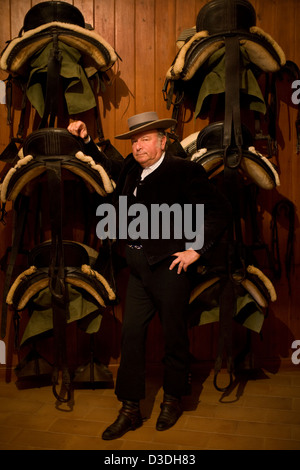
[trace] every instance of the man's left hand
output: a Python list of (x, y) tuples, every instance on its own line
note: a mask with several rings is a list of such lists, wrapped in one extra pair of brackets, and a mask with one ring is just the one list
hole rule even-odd
[(196, 261), (200, 258), (200, 254), (193, 250), (194, 249), (190, 249), (180, 252), (175, 253), (172, 255), (177, 257), (176, 258), (171, 264), (169, 268), (171, 271), (178, 264), (177, 273), (180, 274), (182, 270), (187, 271), (188, 266), (195, 262)]

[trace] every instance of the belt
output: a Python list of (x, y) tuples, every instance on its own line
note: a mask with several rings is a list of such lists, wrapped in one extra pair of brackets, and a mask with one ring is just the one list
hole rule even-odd
[(139, 250), (143, 248), (142, 245), (134, 244), (128, 244), (128, 248), (129, 247), (132, 249), (137, 249)]

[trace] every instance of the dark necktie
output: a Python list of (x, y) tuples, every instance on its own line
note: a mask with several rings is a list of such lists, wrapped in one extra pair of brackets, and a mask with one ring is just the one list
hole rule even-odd
[(139, 188), (143, 183), (143, 180), (141, 180), (141, 177), (143, 169), (144, 168), (140, 167), (137, 175), (134, 191), (136, 197), (137, 197), (137, 193)]

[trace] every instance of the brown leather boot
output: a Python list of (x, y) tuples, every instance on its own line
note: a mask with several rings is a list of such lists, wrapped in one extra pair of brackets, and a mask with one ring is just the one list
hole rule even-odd
[(134, 430), (142, 426), (143, 422), (139, 406), (139, 402), (123, 401), (123, 405), (120, 411), (119, 410), (119, 415), (115, 422), (110, 425), (102, 434), (102, 439), (107, 440), (111, 440), (119, 438), (129, 431)]
[(180, 403), (180, 399), (164, 393), (163, 403), (159, 406), (161, 407), (161, 411), (156, 424), (156, 430), (161, 431), (166, 430), (170, 428), (175, 424), (182, 413), (182, 411)]

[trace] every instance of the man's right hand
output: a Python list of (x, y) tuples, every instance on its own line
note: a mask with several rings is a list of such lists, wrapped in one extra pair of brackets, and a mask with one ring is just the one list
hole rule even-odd
[(87, 139), (88, 135), (87, 128), (85, 123), (81, 121), (75, 121), (71, 123), (70, 123), (67, 129), (70, 133), (74, 135), (83, 139), (83, 140)]

